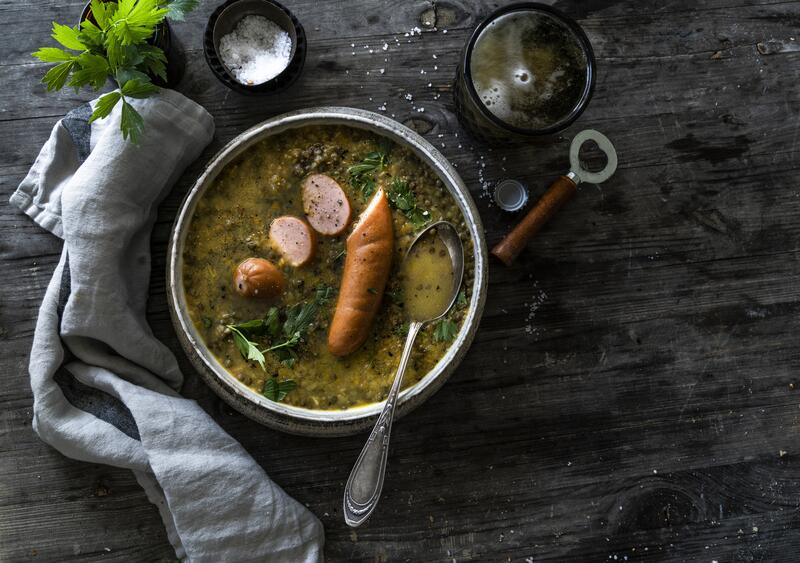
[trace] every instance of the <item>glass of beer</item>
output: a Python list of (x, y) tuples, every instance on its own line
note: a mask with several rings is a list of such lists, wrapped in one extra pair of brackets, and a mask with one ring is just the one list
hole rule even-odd
[(595, 81), (595, 60), (588, 37), (576, 22), (552, 7), (536, 3), (518, 3), (502, 7), (488, 16), (474, 31), (465, 47), (457, 72), (454, 88), (455, 107), (462, 124), (477, 137), (489, 142), (511, 142), (554, 134), (566, 128), (580, 116), (591, 98)]

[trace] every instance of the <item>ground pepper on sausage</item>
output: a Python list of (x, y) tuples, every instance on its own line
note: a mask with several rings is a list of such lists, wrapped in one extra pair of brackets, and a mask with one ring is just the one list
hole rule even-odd
[[(327, 352), (327, 331), (336, 299), (325, 305), (299, 351), (299, 359), (291, 368), (281, 364), (273, 354), (266, 353), (265, 371), (240, 356), (226, 325), (263, 317), (271, 303), (240, 297), (231, 285), (231, 271), (244, 259), (256, 255), (278, 264), (288, 282), (279, 300), (271, 304), (283, 307), (308, 300), (320, 284), (338, 289), (342, 273), (344, 244), (351, 227), (336, 237), (318, 236), (316, 254), (309, 263), (297, 269), (284, 262), (269, 240), (270, 221), (282, 215), (304, 216), (300, 185), (307, 174), (324, 173), (335, 179), (347, 193), (354, 217), (360, 214), (370, 200), (350, 185), (348, 169), (370, 152), (385, 149), (386, 140), (370, 132), (343, 126), (308, 126), (280, 133), (254, 145), (223, 170), (198, 203), (184, 246), (184, 283), (189, 314), (208, 348), (238, 380), (260, 393), (268, 376), (294, 380), (298, 386), (284, 398), (285, 403), (315, 409), (342, 409), (383, 400), (388, 392), (405, 338), (399, 265), (419, 227), (411, 224), (403, 213), (392, 210), (395, 239), (392, 274), (370, 336), (359, 350), (341, 359)], [(429, 212), (431, 221), (450, 220), (462, 234), (467, 260), (463, 287), (468, 299), (473, 275), (473, 251), (462, 214), (436, 174), (405, 147), (391, 145), (387, 166), (376, 176), (377, 186), (388, 188), (394, 177), (407, 181), (420, 205)], [(404, 388), (419, 381), (441, 358), (451, 343), (434, 340), (434, 326), (427, 326), (418, 337), (411, 363), (404, 379)], [(451, 311), (447, 317), (461, 327), (465, 307)]]

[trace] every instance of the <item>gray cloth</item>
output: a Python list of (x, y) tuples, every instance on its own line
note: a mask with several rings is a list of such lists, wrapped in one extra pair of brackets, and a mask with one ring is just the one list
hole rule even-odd
[(140, 147), (123, 140), (119, 131), (120, 107), (109, 117), (89, 125), (90, 103), (69, 113), (55, 127), (27, 176), (10, 200), (44, 228), (64, 239), (62, 256), (46, 292), (37, 321), (29, 367), (34, 398), (33, 427), (40, 437), (65, 455), (80, 460), (130, 468), (160, 512), (178, 558), (191, 561), (240, 561), (309, 562), (322, 560), (323, 530), (317, 518), (270, 480), (261, 467), (194, 402), (177, 395), (183, 379), (173, 353), (153, 336), (145, 318), (150, 270), (150, 237), (159, 201), (213, 137), (213, 118), (200, 106), (176, 92), (165, 90), (153, 98), (133, 102), (146, 123)]

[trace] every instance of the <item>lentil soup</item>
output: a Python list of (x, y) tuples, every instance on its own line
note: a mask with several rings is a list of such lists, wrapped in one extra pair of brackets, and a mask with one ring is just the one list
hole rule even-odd
[[(326, 410), (343, 409), (383, 400), (391, 385), (407, 332), (401, 264), (414, 235), (431, 222), (445, 219), (456, 226), (464, 245), (466, 264), (460, 297), (442, 321), (427, 325), (420, 333), (402, 386), (412, 386), (428, 373), (443, 356), (462, 323), (470, 296), (474, 265), (472, 243), (459, 208), (435, 173), (408, 149), (371, 132), (351, 127), (312, 125), (289, 130), (261, 140), (223, 169), (196, 205), (183, 250), (183, 280), (189, 316), (207, 346), (227, 370), (243, 384), (269, 398), (300, 407)], [(327, 330), (333, 314), (344, 265), (345, 241), (353, 225), (337, 236), (316, 236), (314, 258), (302, 266), (293, 266), (270, 244), (269, 233), (272, 220), (287, 215), (305, 219), (300, 185), (312, 174), (324, 174), (335, 180), (345, 192), (355, 220), (366, 207), (373, 192), (383, 188), (390, 200), (394, 239), (391, 274), (368, 339), (358, 350), (344, 357), (333, 356), (326, 345)], [(263, 362), (246, 358), (230, 326), (268, 317), (271, 309), (286, 311), (312, 302), (317, 304), (316, 315), (288, 357), (283, 349), (269, 350), (278, 340), (263, 335), (249, 336), (263, 354)], [(282, 273), (287, 283), (280, 296), (272, 300), (249, 299), (234, 291), (233, 271), (250, 256), (268, 260)]]

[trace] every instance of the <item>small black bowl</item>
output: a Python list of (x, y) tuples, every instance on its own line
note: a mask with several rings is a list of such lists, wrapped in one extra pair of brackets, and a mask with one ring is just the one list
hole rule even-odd
[[(274, 0), (228, 0), (211, 13), (204, 35), (204, 54), (213, 73), (220, 81), (232, 90), (245, 94), (258, 95), (274, 93), (286, 89), (297, 79), (301, 72), (305, 61), (307, 46), (306, 37), (303, 27), (290, 11)], [(236, 80), (219, 58), (218, 50), (221, 37), (231, 32), (244, 16), (261, 15), (274, 22), (288, 33), (292, 41), (292, 51), (289, 64), (280, 74), (263, 83), (251, 85), (244, 84)]]

